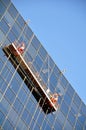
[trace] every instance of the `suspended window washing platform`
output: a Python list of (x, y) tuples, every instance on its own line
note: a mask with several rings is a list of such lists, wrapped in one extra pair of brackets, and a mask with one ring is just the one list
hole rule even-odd
[(22, 46), (21, 48), (17, 47), (15, 47), (17, 46), (13, 43), (9, 45), (4, 47), (3, 50), (6, 55), (10, 61), (21, 77), (24, 81), (27, 86), (32, 93), (39, 104), (40, 106), (46, 114), (56, 111), (58, 108), (57, 99), (55, 100), (53, 100), (58, 97), (58, 94), (57, 97), (56, 97), (55, 93), (53, 96), (48, 95), (47, 90), (46, 92), (47, 88), (47, 87), (42, 86), (40, 83), (39, 79), (37, 75), (38, 75), (37, 73), (33, 73), (33, 72), (28, 61), (28, 65), (27, 62), (25, 60), (25, 58), (23, 54), (22, 56), (24, 49), (24, 45), (22, 42)]

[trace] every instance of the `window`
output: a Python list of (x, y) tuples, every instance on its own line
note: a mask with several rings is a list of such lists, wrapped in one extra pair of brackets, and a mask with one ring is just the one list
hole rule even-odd
[(81, 100), (77, 94), (75, 94), (74, 99), (74, 101), (78, 107), (80, 106), (81, 102)]
[(16, 130), (27, 130), (28, 129), (23, 121), (24, 120), (19, 119), (17, 125)]
[(61, 124), (64, 125), (65, 119), (65, 118), (64, 114), (60, 111), (59, 111), (57, 116)]
[(86, 105), (83, 103), (82, 102), (81, 111), (86, 117)]
[(72, 100), (72, 98), (70, 97), (68, 93), (65, 93), (64, 99), (68, 106), (69, 106)]
[(35, 35), (32, 41), (32, 44), (35, 48), (37, 51), (39, 49), (40, 43), (38, 39), (36, 37)]
[(3, 79), (1, 77), (0, 82), (0, 90), (2, 93), (6, 90), (7, 86), (7, 85)]
[[(19, 43), (24, 42), (26, 44), (24, 45), (28, 45), (28, 41), (29, 41), (25, 35), (22, 29), (22, 34), (20, 35), (18, 39)], [(25, 46), (25, 47), (26, 47), (26, 46)]]
[(50, 85), (51, 83), (53, 87), (54, 85), (54, 89), (57, 85), (57, 81), (58, 83), (57, 78), (56, 76), (53, 72), (50, 77)]
[(82, 127), (78, 121), (76, 123), (75, 130), (83, 130), (83, 125)]
[(15, 127), (19, 118), (18, 115), (12, 107), (10, 111), (9, 110), (8, 118), (14, 127)]
[(79, 109), (78, 108), (74, 102), (72, 102), (71, 109), (72, 113), (76, 116), (78, 112)]
[(2, 42), (5, 37), (4, 33), (0, 30), (0, 44), (2, 44)]
[(8, 114), (10, 107), (10, 105), (7, 100), (3, 97), (3, 98), (0, 104), (0, 109), (6, 116)]
[(34, 62), (34, 69), (35, 67), (38, 72), (39, 72), (43, 64), (43, 62), (40, 56), (38, 55), (37, 55)]
[[(14, 77), (11, 83), (10, 87), (16, 95), (18, 93), (18, 90), (19, 90), (21, 83), (23, 82), (19, 79), (19, 75), (17, 75), (17, 72), (16, 75)], [(13, 73), (14, 71), (12, 70)], [(14, 68), (13, 68), (14, 69)]]
[(17, 19), (17, 21), (20, 27), (23, 28), (25, 26), (25, 22), (21, 16), (20, 13)]
[(42, 45), (39, 50), (39, 53), (43, 59), (44, 61), (46, 57), (47, 56), (47, 52), (46, 51), (43, 47)]
[[(12, 85), (11, 88), (14, 92), (16, 95), (19, 89), (19, 83), (18, 85), (16, 81), (15, 84)], [(13, 81), (14, 81), (14, 80), (13, 79)], [(12, 81), (12, 83), (13, 83), (13, 82)]]
[(65, 89), (67, 87), (67, 83), (68, 83), (65, 77), (64, 76), (63, 74), (61, 77), (61, 83)]
[(23, 107), (24, 107), (18, 99), (16, 99), (16, 102), (15, 100), (13, 107), (14, 105), (14, 108), (19, 115), (20, 115), (20, 114), (23, 109)]
[(18, 38), (21, 33), (21, 29), (19, 27), (17, 23), (15, 23), (12, 28), (13, 33), (15, 34), (17, 38)]
[(1, 126), (5, 118), (4, 114), (0, 111), (0, 124)]
[(61, 107), (61, 109), (65, 116), (67, 116), (68, 110), (68, 108), (64, 101), (63, 100)]
[(73, 127), (75, 123), (75, 117), (71, 111), (70, 111), (68, 115), (68, 119), (72, 125)]
[(82, 122), (82, 126), (85, 122), (86, 118), (84, 115), (80, 114), (80, 117), (79, 115), (78, 119), (80, 122), (81, 124)]
[[(46, 62), (49, 62), (49, 66), (52, 70), (55, 64), (51, 57), (49, 55), (47, 59), (47, 60), (50, 60)], [(48, 59), (48, 58), (49, 58), (50, 59)]]
[(13, 17), (15, 19), (18, 13), (18, 12), (14, 6), (15, 5), (11, 4), (8, 10), (9, 12)]
[(29, 41), (31, 37), (32, 37), (33, 33), (31, 29), (26, 25), (25, 26), (24, 33), (25, 33), (28, 39)]
[(6, 9), (2, 2), (0, 0), (0, 16), (1, 18), (4, 13)]
[(42, 125), (44, 119), (44, 115), (45, 116), (43, 112), (41, 112), (41, 114), (39, 110), (39, 114), (37, 117), (37, 121), (40, 126)]
[[(51, 130), (51, 127), (48, 122), (47, 122), (44, 128), (46, 130)], [(57, 127), (57, 129), (58, 129), (58, 128)], [(59, 128), (59, 130), (60, 130), (60, 129)]]
[(8, 121), (10, 120), (6, 120), (3, 127), (4, 130), (14, 130), (14, 129), (10, 122)]
[(65, 90), (59, 81), (59, 78), (58, 80), (57, 86), (56, 90), (63, 96), (65, 92)]
[(32, 104), (29, 108), (30, 113), (32, 116), (35, 112), (35, 110), (39, 108), (39, 104), (36, 103), (35, 105), (34, 101), (32, 101)]
[(62, 130), (62, 127), (59, 122), (56, 121), (54, 127), (55, 130)]
[(9, 27), (3, 19), (2, 19), (0, 23), (0, 27), (5, 34), (8, 32), (9, 28)]
[(23, 105), (25, 103), (28, 97), (26, 93), (22, 87), (18, 95), (18, 97), (22, 103)]
[(36, 51), (36, 50), (32, 44), (30, 44), (30, 46), (28, 50), (28, 55), (29, 53), (34, 60), (34, 56), (35, 57), (37, 52)]
[(31, 63), (33, 59), (31, 55), (27, 52), (25, 55), (25, 60), (28, 65), (28, 62)]
[(15, 96), (11, 89), (9, 87), (6, 92), (5, 96), (11, 104), (12, 104), (15, 98)]
[(27, 110), (25, 108), (22, 115), (22, 119), (23, 119), (25, 123), (27, 120), (28, 114), (29, 114)]
[[(65, 126), (64, 125), (64, 130), (73, 130), (72, 126), (71, 125), (67, 119)], [(78, 130), (79, 130), (79, 129), (78, 128)]]
[(14, 20), (9, 13), (10, 12), (6, 12), (5, 16), (4, 17), (6, 21), (9, 26), (13, 25), (14, 21)]
[[(4, 46), (9, 44), (10, 42), (6, 37), (5, 43), (4, 41)], [(7, 58), (7, 57), (6, 56), (6, 58)], [(9, 63), (10, 63), (10, 62), (9, 61)]]
[(5, 6), (8, 6), (10, 2), (10, 0), (2, 0), (3, 3), (4, 1)]
[(54, 70), (53, 70), (57, 77), (59, 77), (60, 73), (60, 71), (56, 65), (55, 64)]
[(32, 103), (31, 99), (29, 98), (28, 102), (27, 103), (26, 107), (28, 111), (31, 109)]
[(67, 85), (68, 87), (67, 91), (71, 97), (73, 97), (74, 91), (74, 90), (70, 84)]
[(48, 74), (47, 73), (43, 73), (43, 70), (40, 74), (42, 78), (42, 80), (43, 80), (45, 84), (47, 84), (48, 78)]
[(8, 35), (9, 40), (12, 42), (13, 42), (17, 39), (15, 35), (14, 35), (12, 31), (10, 31)]

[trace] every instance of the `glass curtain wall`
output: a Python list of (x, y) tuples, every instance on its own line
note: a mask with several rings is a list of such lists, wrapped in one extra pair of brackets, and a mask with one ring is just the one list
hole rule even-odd
[[(5, 130), (26, 130), (30, 129), (43, 130), (70, 130), (86, 130), (86, 107), (70, 84), (66, 79), (63, 74), (59, 69), (50, 56), (46, 51), (40, 42), (27, 24), (14, 6), (11, 2), (10, 0), (0, 0), (0, 129)], [(15, 42), (18, 43), (24, 42), (25, 44), (25, 51), (23, 55), (23, 57), (28, 65), (30, 66), (30, 68), (34, 74), (35, 76), (36, 72), (39, 76), (37, 77), (36, 75), (38, 82), (42, 85), (40, 86), (45, 86), (46, 90), (49, 89), (52, 93), (56, 93), (55, 92), (60, 94), (58, 101), (59, 105), (59, 107), (56, 112), (52, 112), (49, 114), (45, 114), (42, 109), (37, 102), (32, 93), (25, 84), (24, 81), (17, 72), (12, 65), (9, 60), (10, 56), (6, 57), (5, 53), (2, 50), (2, 48), (11, 44)]]

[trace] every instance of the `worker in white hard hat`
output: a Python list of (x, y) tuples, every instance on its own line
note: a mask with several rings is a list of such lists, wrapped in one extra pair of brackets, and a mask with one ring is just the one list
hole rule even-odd
[(21, 55), (24, 51), (25, 47), (25, 43), (23, 41), (19, 47), (17, 47), (17, 49), (20, 53)]

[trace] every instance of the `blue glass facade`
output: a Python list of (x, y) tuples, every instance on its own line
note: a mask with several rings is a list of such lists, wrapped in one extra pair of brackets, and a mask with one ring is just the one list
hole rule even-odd
[[(0, 129), (5, 130), (26, 130), (30, 129), (43, 130), (70, 130), (86, 130), (86, 106), (82, 101), (70, 84), (66, 79), (52, 59), (46, 51), (40, 42), (37, 38), (19, 13), (11, 2), (10, 0), (0, 0)], [(17, 72), (12, 65), (9, 60), (9, 57), (7, 58), (2, 50), (3, 47), (9, 45), (15, 41), (18, 42), (24, 42), (26, 47), (25, 48), (25, 52), (23, 57), (24, 57), (26, 62), (36, 77), (41, 86), (44, 86), (46, 90), (49, 88), (53, 94), (55, 92), (60, 93), (60, 94), (58, 102), (59, 102), (59, 106), (58, 110), (49, 114), (45, 114), (28, 88)], [(39, 76), (35, 75), (36, 73), (40, 75)]]

